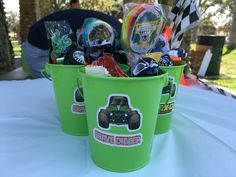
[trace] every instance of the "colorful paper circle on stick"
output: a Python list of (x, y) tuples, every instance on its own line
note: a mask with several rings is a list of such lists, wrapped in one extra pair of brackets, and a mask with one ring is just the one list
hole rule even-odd
[(85, 20), (83, 27), (84, 28), (83, 31), (85, 45), (88, 47), (95, 47), (109, 44), (112, 45), (115, 37), (115, 33), (113, 28), (107, 23), (101, 20), (99, 20), (95, 18), (89, 18)]
[(127, 28), (128, 32), (128, 36), (130, 36), (134, 25), (137, 18), (140, 14), (142, 12), (146, 9), (152, 6), (150, 5), (152, 4), (142, 4), (136, 7), (130, 12), (128, 16), (130, 16), (130, 18), (128, 18), (127, 24), (128, 24)]
[(148, 8), (141, 12), (137, 18), (133, 27), (132, 30), (130, 41), (130, 46), (133, 51), (137, 53), (147, 53), (151, 51), (155, 46), (159, 37), (162, 27), (163, 22), (163, 18), (161, 9), (157, 6), (153, 6)]
[(149, 7), (153, 6), (151, 4), (147, 4), (143, 3), (145, 4), (138, 4), (129, 11), (130, 12), (126, 14), (128, 15), (125, 15), (124, 21), (122, 25), (121, 41), (125, 48), (130, 49), (130, 37), (132, 30), (132, 29), (137, 18), (140, 13)]

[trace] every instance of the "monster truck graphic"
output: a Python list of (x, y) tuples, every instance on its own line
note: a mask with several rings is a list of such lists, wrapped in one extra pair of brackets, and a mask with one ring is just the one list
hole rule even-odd
[(128, 102), (128, 98), (125, 96), (111, 96), (109, 100), (108, 106), (104, 109), (100, 109), (99, 113), (98, 114), (98, 123), (101, 128), (109, 129), (109, 124), (120, 125), (128, 125), (128, 129), (131, 130), (135, 130), (139, 128), (140, 126), (140, 115), (138, 111), (134, 110), (131, 109), (129, 104)]
[(85, 105), (83, 96), (80, 94), (83, 94), (83, 89), (81, 88), (78, 89), (77, 87), (74, 91), (73, 97), (74, 95), (74, 101), (71, 105), (71, 112), (75, 114), (85, 114)]
[(160, 9), (154, 8), (156, 7), (150, 7), (152, 8), (148, 8), (139, 14), (135, 22), (135, 24), (132, 31), (130, 39), (130, 46), (133, 51), (139, 53), (147, 53), (155, 47), (156, 42), (157, 42), (160, 31), (162, 28), (162, 22), (161, 13)]
[[(171, 97), (174, 97), (176, 93), (177, 87), (177, 85), (175, 81), (174, 77), (169, 77), (169, 80), (170, 81), (174, 84), (173, 85)], [(168, 84), (167, 86), (163, 88), (162, 93), (163, 94), (169, 94), (171, 91), (171, 83), (169, 82)]]
[[(74, 94), (75, 100), (77, 102), (84, 102), (84, 99), (83, 96), (79, 93), (83, 93), (83, 89), (81, 88), (79, 88), (79, 90), (77, 89)], [(78, 91), (80, 90), (80, 92)]]

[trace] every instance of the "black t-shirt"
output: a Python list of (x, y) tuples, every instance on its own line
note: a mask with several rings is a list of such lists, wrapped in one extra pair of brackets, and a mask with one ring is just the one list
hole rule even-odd
[(112, 17), (100, 12), (96, 11), (79, 9), (70, 9), (66, 10), (63, 10), (56, 12), (44, 17), (33, 25), (31, 27), (29, 31), (28, 38), (28, 42), (32, 45), (37, 47), (41, 49), (49, 49), (49, 45), (48, 41), (44, 24), (45, 21), (57, 21), (64, 20), (68, 22), (68, 23), (71, 27), (74, 34), (76, 34), (77, 29), (82, 27), (84, 20), (84, 19), (93, 17), (104, 21), (110, 24), (117, 32), (120, 36), (121, 30), (121, 24), (119, 21)]

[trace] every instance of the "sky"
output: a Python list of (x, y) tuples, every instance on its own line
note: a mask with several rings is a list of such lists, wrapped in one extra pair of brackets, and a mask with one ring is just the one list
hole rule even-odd
[[(221, 16), (217, 15), (216, 15), (211, 18), (213, 22), (216, 26), (216, 27), (223, 26), (232, 19), (227, 16), (230, 14), (229, 10), (225, 10), (225, 13), (220, 15)], [(206, 11), (209, 12), (217, 12), (219, 11), (219, 7), (217, 6), (215, 6), (210, 8)]]
[(19, 13), (19, 0), (3, 0), (5, 8), (5, 12), (7, 12), (11, 11)]

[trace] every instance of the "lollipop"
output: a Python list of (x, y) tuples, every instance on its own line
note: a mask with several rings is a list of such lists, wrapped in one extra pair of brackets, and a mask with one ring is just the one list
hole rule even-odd
[(86, 47), (99, 47), (105, 45), (112, 45), (115, 37), (116, 35), (114, 29), (107, 23), (101, 20), (99, 20), (95, 18), (86, 18), (82, 28), (83, 30), (83, 40), (84, 42)]
[(128, 26), (127, 24), (128, 36), (130, 36), (131, 35), (132, 29), (134, 25), (137, 18), (140, 14), (142, 12), (149, 7), (151, 7), (151, 4), (143, 4), (139, 5), (133, 9), (130, 13), (130, 18), (127, 19), (127, 22)]
[(147, 53), (151, 51), (155, 46), (158, 40), (160, 32), (161, 32), (163, 21), (163, 17), (161, 9), (156, 5), (155, 5), (146, 9), (139, 14), (132, 29), (132, 31), (130, 39), (130, 46), (133, 51), (137, 53)]
[(124, 21), (122, 25), (122, 29), (121, 38), (122, 43), (125, 48), (128, 49), (130, 48), (130, 37), (132, 30), (132, 29), (137, 18), (140, 13), (149, 7), (151, 7), (151, 4), (147, 4), (143, 3), (145, 4), (137, 4), (132, 10), (131, 9), (127, 15), (125, 15)]
[(50, 57), (49, 59), (50, 63), (57, 63), (57, 59), (60, 58), (64, 57), (68, 51), (76, 45), (75, 39), (72, 31), (69, 25), (66, 21), (47, 21), (43, 24), (45, 24), (46, 34), (47, 32), (47, 37), (49, 41), (50, 45), (50, 49), (49, 54), (50, 52)]

